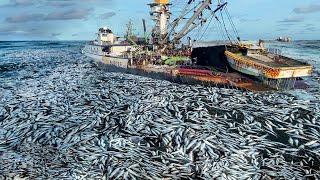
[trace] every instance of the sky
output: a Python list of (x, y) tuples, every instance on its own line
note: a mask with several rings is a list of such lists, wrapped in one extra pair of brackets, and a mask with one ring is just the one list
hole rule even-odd
[[(153, 0), (0, 0), (0, 41), (14, 40), (90, 40), (95, 38), (95, 34), (99, 27), (108, 27), (121, 37), (124, 33), (128, 20), (132, 20), (136, 33), (142, 33), (142, 18), (147, 20), (148, 31), (152, 28), (153, 23), (149, 15), (149, 6), (146, 5)], [(252, 40), (261, 39), (274, 39), (280, 36), (289, 36), (296, 40), (320, 40), (320, 0), (254, 0), (228, 0), (228, 10), (239, 34), (242, 39)], [(205, 32), (205, 39), (215, 40), (221, 38), (215, 25), (213, 25)], [(173, 13), (178, 14), (183, 4), (189, 0), (171, 0)]]

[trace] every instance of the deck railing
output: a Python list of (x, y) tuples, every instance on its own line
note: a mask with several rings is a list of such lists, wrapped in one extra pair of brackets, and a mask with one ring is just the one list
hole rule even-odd
[(282, 55), (282, 51), (279, 49), (273, 48), (269, 48), (268, 47), (267, 52), (277, 55)]

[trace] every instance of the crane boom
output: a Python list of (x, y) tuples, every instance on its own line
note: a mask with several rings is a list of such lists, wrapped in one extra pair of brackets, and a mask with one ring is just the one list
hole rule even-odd
[[(193, 0), (188, 0), (188, 2), (182, 10), (181, 14), (175, 19), (170, 23), (169, 22), (171, 14), (169, 0), (153, 0), (154, 3), (150, 4), (151, 10), (151, 14), (153, 19), (156, 23), (152, 31), (151, 39), (155, 49), (159, 49), (164, 52), (168, 48), (174, 48), (176, 44), (180, 44), (182, 38), (198, 27), (203, 25), (207, 22), (210, 24), (214, 16), (217, 20), (216, 12), (223, 9), (227, 4), (227, 2), (221, 3), (224, 1), (218, 0), (217, 1), (218, 4), (216, 9), (212, 10), (210, 6), (214, 0), (201, 0), (197, 1)], [(187, 19), (187, 23), (186, 21), (185, 24), (182, 24), (182, 20)], [(192, 14), (190, 18), (186, 18), (185, 16), (190, 15), (188, 14)], [(211, 16), (209, 23), (208, 18), (203, 16)], [(210, 13), (209, 15), (206, 10), (206, 8)], [(190, 6), (195, 5), (192, 7)]]
[(193, 29), (194, 29), (194, 24), (195, 24), (194, 22), (199, 16), (203, 11), (204, 10), (210, 6), (211, 2), (211, 0), (205, 0), (201, 5), (195, 12), (193, 15), (188, 21), (179, 33), (175, 34), (173, 38), (175, 40), (173, 41), (178, 41), (182, 38), (189, 32)]

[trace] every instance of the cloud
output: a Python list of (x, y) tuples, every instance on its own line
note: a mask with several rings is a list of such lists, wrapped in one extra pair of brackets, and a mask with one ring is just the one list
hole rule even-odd
[(295, 8), (293, 11), (298, 14), (305, 14), (317, 12), (320, 12), (320, 4), (311, 4), (307, 6), (299, 7)]
[(240, 22), (257, 22), (261, 20), (260, 18), (252, 18), (254, 19), (246, 18), (242, 18), (241, 17)]
[(61, 35), (61, 33), (52, 33), (51, 36), (56, 37)]
[(314, 24), (312, 24), (308, 23), (310, 24), (305, 24), (305, 28), (306, 27), (314, 26)]
[(49, 1), (44, 5), (48, 6), (59, 7), (65, 7), (74, 6), (77, 4), (73, 2), (68, 2), (54, 1)]
[(50, 13), (43, 19), (48, 20), (65, 20), (82, 19), (86, 19), (92, 10), (93, 9), (89, 9), (75, 8), (77, 9), (66, 10), (68, 11), (56, 12)]
[(101, 13), (100, 18), (104, 19), (108, 19), (116, 15), (116, 13), (114, 12), (108, 12), (103, 14), (102, 15)]
[(317, 31), (317, 28), (315, 27), (309, 27), (304, 30), (311, 31), (312, 32), (313, 31)]
[(6, 18), (6, 22), (11, 23), (22, 23), (29, 22), (42, 21), (61, 20), (73, 20), (86, 19), (90, 13), (91, 11), (91, 9), (83, 9), (79, 8), (77, 9), (73, 9), (65, 11), (49, 13), (48, 15), (40, 14), (23, 14), (11, 16)]
[(9, 17), (6, 18), (6, 21), (10, 23), (18, 23), (25, 22), (38, 21), (43, 19), (44, 17), (44, 15), (42, 14), (22, 14), (20, 15), (16, 15)]
[(6, 35), (19, 34), (26, 35), (34, 33), (36, 34), (40, 34), (41, 32), (40, 33), (39, 29), (32, 28), (23, 26), (9, 25), (10, 26), (5, 26), (0, 28), (0, 35)]
[(11, 0), (10, 3), (11, 5), (18, 6), (27, 6), (35, 4), (34, 0)]
[(277, 31), (288, 31), (290, 29), (286, 28), (281, 28), (277, 29)]
[(72, 34), (72, 37), (74, 37), (78, 36), (78, 34)]
[[(1, 4), (0, 7), (0, 8), (4, 7), (6, 8), (10, 7), (8, 8), (15, 7), (13, 8), (18, 7), (22, 7), (35, 5), (39, 3), (39, 1), (42, 2), (40, 1), (42, 0), (38, 0), (38, 2), (35, 0), (9, 0), (8, 2), (2, 3), (0, 3)], [(0, 0), (0, 1), (4, 1), (2, 0)]]
[(50, 40), (55, 39), (59, 37), (60, 38), (59, 34), (58, 33), (62, 30), (55, 24), (51, 24), (43, 23), (37, 24), (29, 23), (31, 24), (26, 24), (22, 26), (19, 24), (9, 24), (5, 25), (2, 27), (0, 27), (0, 35), (3, 39), (10, 40)]
[[(9, 2), (3, 6), (25, 6), (38, 5), (53, 6), (58, 7), (75, 6), (80, 4), (84, 4), (88, 6), (88, 3), (90, 3), (90, 5), (98, 3), (109, 3), (113, 1), (111, 0), (9, 0)], [(0, 0), (0, 1), (4, 1), (2, 0)]]
[[(281, 23), (279, 24), (276, 25), (282, 27), (284, 26), (286, 27), (290, 26), (294, 26), (297, 24), (293, 23)], [(279, 20), (278, 22), (280, 22)]]
[(303, 22), (304, 20), (304, 18), (302, 17), (291, 17), (284, 19), (280, 21), (277, 22), (284, 23), (292, 23)]
[(18, 30), (11, 27), (0, 27), (0, 35), (8, 35), (14, 33), (18, 32), (16, 31)]

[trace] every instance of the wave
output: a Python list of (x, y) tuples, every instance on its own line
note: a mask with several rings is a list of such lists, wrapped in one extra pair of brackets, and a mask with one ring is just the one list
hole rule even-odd
[(22, 69), (26, 67), (31, 65), (31, 64), (23, 62), (24, 63), (10, 63), (0, 64), (0, 72), (4, 72), (13, 71), (20, 69)]
[(320, 48), (320, 41), (296, 41), (296, 45), (300, 46), (302, 48), (312, 49), (316, 49), (319, 50)]

